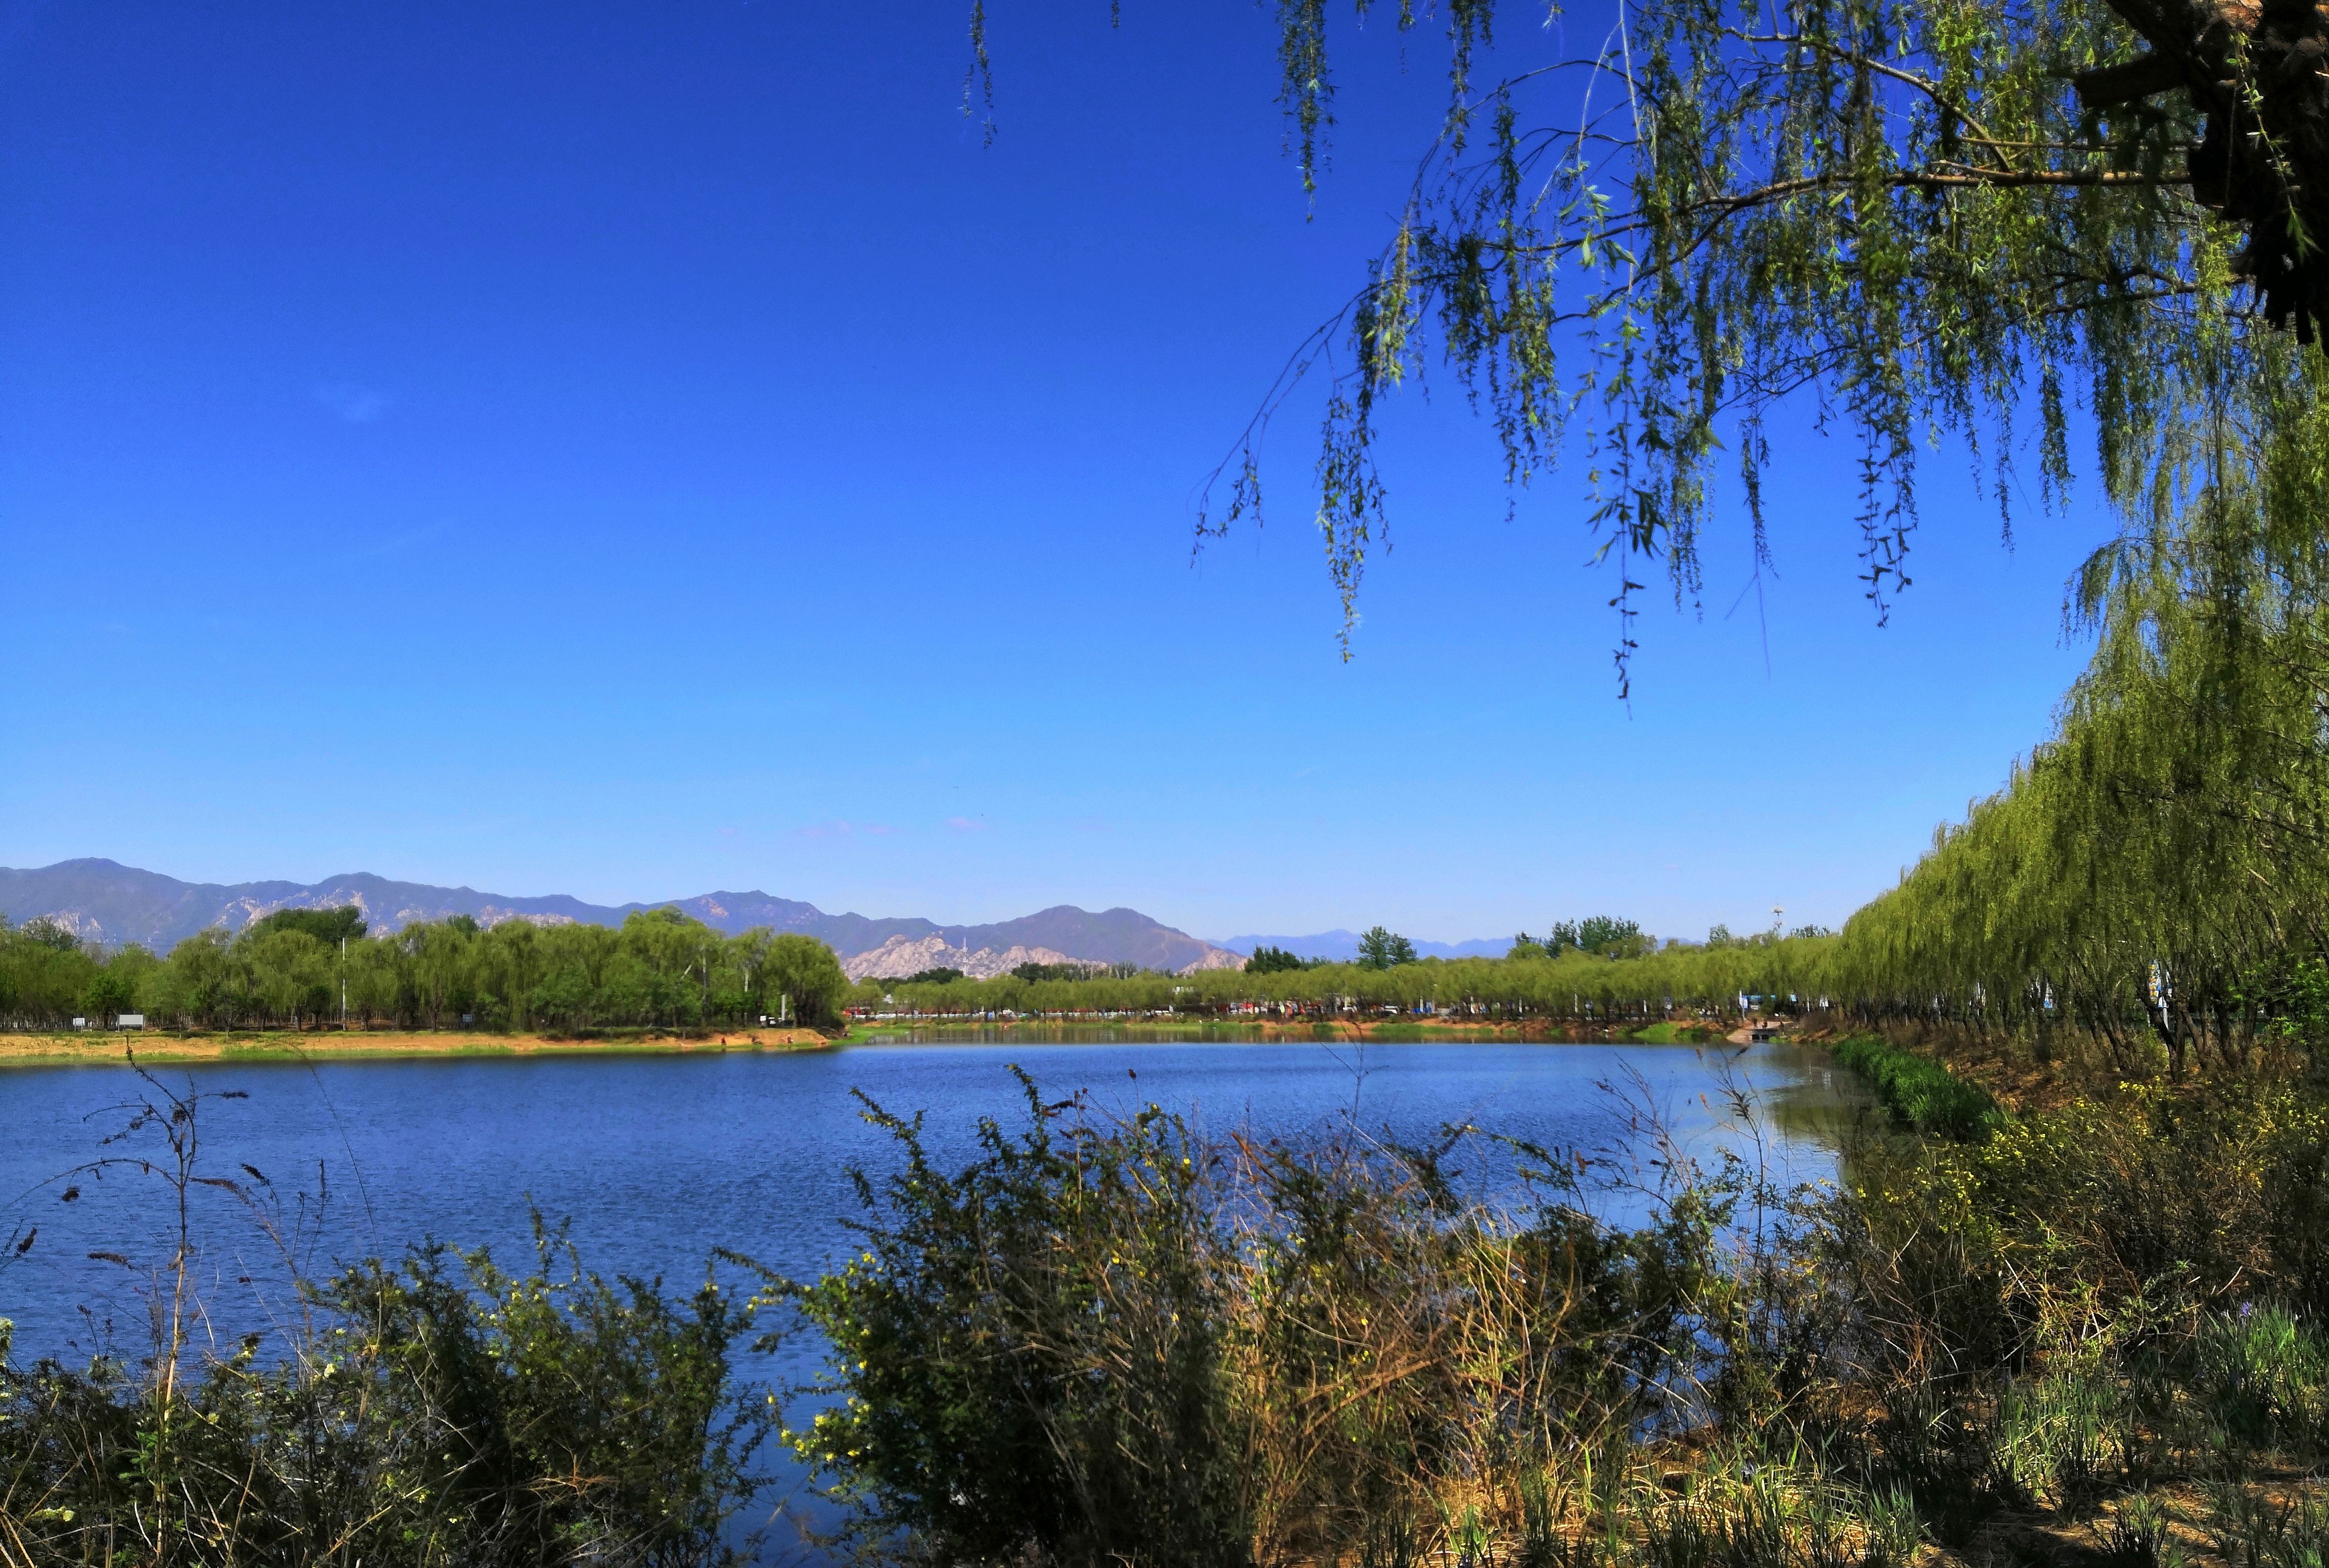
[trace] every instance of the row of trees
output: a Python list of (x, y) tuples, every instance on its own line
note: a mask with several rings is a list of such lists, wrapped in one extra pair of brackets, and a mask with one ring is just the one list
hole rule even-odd
[(488, 928), (464, 915), (372, 937), (351, 911), (285, 911), (233, 935), (215, 927), (179, 943), (165, 958), (133, 945), (107, 953), (80, 944), (70, 932), (42, 920), (0, 929), (0, 1017), (22, 1027), (57, 1027), (80, 1015), (102, 1027), (123, 1012), (144, 1013), (153, 1023), (205, 1028), (307, 1027), (343, 1019), (354, 1026), (579, 1030), (627, 1027), (694, 1028), (750, 1025), (767, 1016), (814, 1025), (834, 1019), (849, 983), (831, 949), (811, 937), (758, 929), (731, 937), (671, 908), (634, 914), (619, 927), (506, 922)]
[[(2329, 552), (2313, 525), (2276, 515), (2299, 491), (2317, 493), (2329, 467), (2329, 430), (2304, 437), (2223, 419), (2212, 438), (2253, 443), (2253, 470), (2209, 492), (2206, 527), (2154, 522), (2093, 558), (2078, 586), (2075, 607), (2098, 634), (2094, 659), (2067, 699), (2053, 736), (1960, 824), (1943, 831), (1922, 862), (1847, 925), (1839, 986), (1886, 1011), (2033, 1041), (2043, 1052), (2088, 1048), (2126, 1072), (2163, 1061), (2171, 1074), (2234, 1069), (2280, 1046), (2329, 1043)], [(2302, 376), (2329, 389), (2317, 355)]]
[(1573, 946), (1552, 957), (1535, 943), (1518, 943), (1507, 958), (1420, 959), (1381, 968), (1365, 961), (1249, 963), (1245, 969), (1030, 982), (1010, 974), (985, 980), (864, 981), (852, 994), (852, 1004), (876, 1011), (952, 1014), (1229, 1013), (1254, 1009), (1282, 1015), (1375, 1011), (1384, 1008), (1493, 1019), (1654, 1020), (1703, 1016), (1731, 1019), (1749, 1008), (1812, 1006), (1825, 997), (1838, 939), (1829, 934), (1764, 935), (1725, 943), (1595, 953)]

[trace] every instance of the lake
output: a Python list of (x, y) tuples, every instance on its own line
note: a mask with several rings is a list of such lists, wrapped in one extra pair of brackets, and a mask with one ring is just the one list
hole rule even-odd
[[(934, 1150), (966, 1155), (981, 1115), (1015, 1125), (1024, 1110), (1008, 1064), (1021, 1063), (1052, 1100), (1080, 1091), (1103, 1113), (1161, 1103), (1216, 1135), (1240, 1128), (1290, 1140), (1350, 1124), (1419, 1141), (1457, 1122), (1554, 1146), (1635, 1153), (1621, 1101), (1647, 1099), (1666, 1123), (1703, 1150), (1738, 1137), (1722, 1096), (1726, 1081), (1751, 1089), (1774, 1113), (1768, 1159), (1791, 1181), (1831, 1176), (1838, 1126), (1865, 1097), (1822, 1053), (1792, 1048), (1467, 1043), (1332, 1045), (1128, 1038), (1137, 1031), (1093, 1029), (1059, 1038), (911, 1040), (806, 1054), (721, 1053), (225, 1065), (159, 1072), (164, 1083), (248, 1098), (204, 1101), (199, 1116), (205, 1170), (240, 1179), (245, 1164), (265, 1173), (296, 1217), (325, 1195), (321, 1225), (310, 1225), (314, 1263), (395, 1253), (422, 1236), (492, 1248), (505, 1265), (525, 1265), (530, 1203), (570, 1231), (587, 1267), (693, 1285), (714, 1246), (735, 1248), (795, 1277), (813, 1277), (848, 1249), (841, 1218), (856, 1211), (847, 1168), (889, 1169), (891, 1141), (862, 1120), (853, 1088), (900, 1114), (925, 1113)], [(37, 1225), (34, 1245), (0, 1266), (0, 1315), (17, 1323), (16, 1355), (81, 1357), (106, 1342), (133, 1353), (143, 1342), (143, 1317), (128, 1272), (87, 1254), (110, 1251), (146, 1266), (166, 1254), (167, 1188), (130, 1170), (77, 1179), (79, 1201), (59, 1202), (61, 1173), (102, 1154), (159, 1152), (151, 1131), (107, 1147), (138, 1083), (126, 1069), (78, 1067), (0, 1071), (7, 1136), (0, 1152), (0, 1235)], [(251, 1293), (280, 1274), (263, 1239), (222, 1193), (203, 1188), (195, 1223), (223, 1319), (253, 1310)], [(1490, 1199), (1512, 1194), (1509, 1169), (1485, 1146), (1456, 1160), (1470, 1189)]]

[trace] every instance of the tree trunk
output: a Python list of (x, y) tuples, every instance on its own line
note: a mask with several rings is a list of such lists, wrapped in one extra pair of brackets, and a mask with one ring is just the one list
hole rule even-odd
[(2084, 108), (2105, 110), (2168, 91), (2183, 90), (2206, 118), (2202, 140), (2187, 155), (2194, 198), (2245, 229), (2249, 239), (2238, 269), (2255, 283), (2266, 319), (2310, 343), (2329, 320), (2329, 256), (2321, 249), (2329, 229), (2329, 19), (2310, 0), (2110, 0), (2113, 10), (2152, 46), (2145, 55), (2079, 75), (2074, 81)]

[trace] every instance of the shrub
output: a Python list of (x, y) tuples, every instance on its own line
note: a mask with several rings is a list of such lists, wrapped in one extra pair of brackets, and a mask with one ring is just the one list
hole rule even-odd
[(778, 1284), (831, 1348), (816, 1417), (792, 1440), (851, 1511), (851, 1536), (938, 1561), (1176, 1564), (1403, 1560), (1445, 1533), (1447, 1498), (1468, 1496), (1477, 1528), (1510, 1536), (1551, 1503), (1544, 1484), (1576, 1461), (1705, 1418), (1711, 1390), (1754, 1352), (1721, 1245), (1738, 1190), (1724, 1179), (1668, 1191), (1660, 1223), (1632, 1232), (1603, 1226), (1562, 1200), (1575, 1181), (1570, 1159), (1520, 1149), (1550, 1200), (1523, 1216), (1457, 1202), (1437, 1152), (1352, 1136), (1299, 1149), (1238, 1141), (1210, 1148), (1155, 1107), (1125, 1121), (1091, 1120), (1076, 1099), (1046, 1104), (1023, 1075), (1028, 1121), (1015, 1131), (983, 1122), (977, 1156), (957, 1172), (935, 1167), (913, 1122), (868, 1104), (867, 1115), (899, 1140), (903, 1169), (882, 1187), (858, 1177), (865, 1214), (856, 1258), (815, 1284)]
[(667, 1565), (741, 1562), (728, 1521), (761, 1483), (749, 1467), (768, 1418), (729, 1376), (729, 1353), (749, 1318), (712, 1283), (687, 1299), (667, 1299), (652, 1283), (555, 1270), (552, 1240), (544, 1237), (538, 1271), (507, 1276), (485, 1255), (419, 1248), (396, 1268), (368, 1263), (311, 1291), (305, 1324), (269, 1358), (254, 1335), (226, 1357), (182, 1366), (159, 1357), (140, 1376), (108, 1359), (78, 1371), (47, 1360), (24, 1368), (0, 1363), (0, 1495), (26, 1562), (391, 1563), (465, 1568), (576, 1561)]

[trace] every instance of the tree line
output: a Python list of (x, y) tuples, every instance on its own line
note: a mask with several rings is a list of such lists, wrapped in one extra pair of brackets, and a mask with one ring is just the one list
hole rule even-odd
[(1300, 958), (1274, 948), (1259, 949), (1243, 969), (1029, 981), (1012, 973), (981, 981), (956, 975), (863, 981), (851, 993), (850, 1005), (873, 1011), (943, 1015), (1164, 1013), (1324, 1016), (1384, 1009), (1488, 1021), (1646, 1021), (1705, 1017), (1731, 1021), (1750, 1009), (1807, 1010), (1835, 1000), (1829, 984), (1838, 937), (1812, 928), (1735, 938), (1718, 929), (1711, 942), (1653, 947), (1630, 922), (1610, 922), (1627, 930), (1598, 951), (1571, 944), (1552, 949), (1535, 938), (1519, 938), (1505, 957), (1415, 958), (1384, 964), (1367, 953), (1350, 962)]
[(812, 1026), (834, 1022), (849, 983), (830, 947), (808, 936), (756, 929), (731, 937), (672, 908), (634, 913), (618, 927), (509, 921), (486, 927), (466, 915), (372, 935), (356, 910), (281, 910), (233, 934), (215, 926), (180, 942), (163, 956), (132, 944), (108, 953), (45, 919), (0, 926), (0, 1018), (20, 1028), (58, 1028), (78, 1016), (102, 1028), (125, 1013), (142, 1013), (152, 1025), (206, 1028), (306, 1028), (345, 1021), (354, 1027), (579, 1031), (611, 1028), (749, 1027), (765, 1017)]
[(1881, 1018), (1919, 1021), (1994, 1040), (2023, 1042), (2041, 1056), (2086, 1056), (2120, 1077), (2218, 1074), (2329, 1042), (2329, 554), (2316, 529), (2279, 527), (2266, 499), (2318, 486), (2329, 465), (2329, 435), (2260, 437), (2224, 423), (2218, 438), (2254, 442), (2252, 469), (2210, 490), (2206, 529), (2142, 520), (2089, 562), (2074, 587), (2072, 611), (2096, 633), (2096, 648), (2048, 739), (2013, 769), (2004, 788), (1938, 834), (1928, 855), (1846, 925), (1838, 984)]

